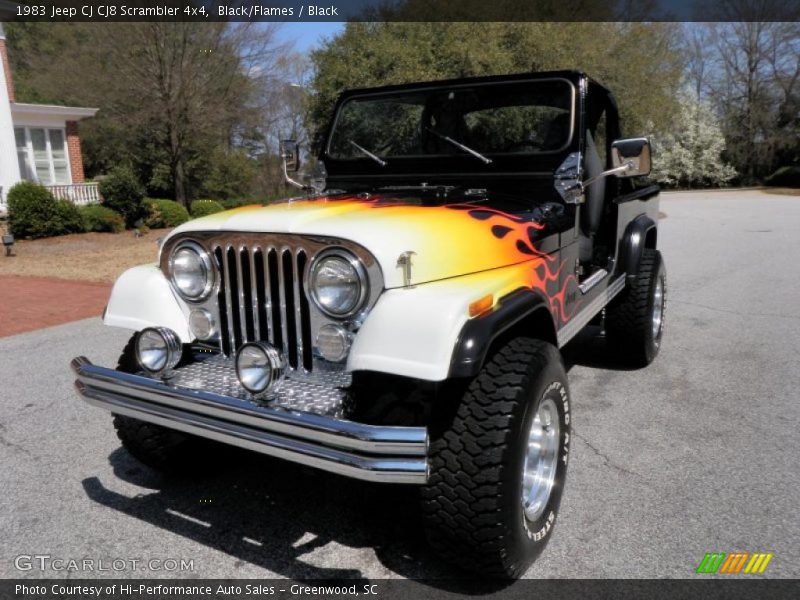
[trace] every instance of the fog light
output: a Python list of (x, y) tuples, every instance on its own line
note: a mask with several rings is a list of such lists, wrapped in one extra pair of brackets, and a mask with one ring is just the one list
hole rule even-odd
[(322, 357), (327, 360), (333, 362), (340, 362), (346, 358), (350, 348), (351, 340), (351, 334), (344, 327), (334, 324), (327, 324), (320, 328), (316, 342), (317, 348)]
[(236, 355), (236, 371), (240, 384), (249, 392), (257, 396), (268, 396), (277, 392), (284, 378), (286, 367), (286, 363), (278, 350), (266, 342), (250, 342), (241, 346)]
[(166, 377), (180, 360), (182, 352), (182, 345), (176, 333), (167, 328), (160, 327), (158, 328), (146, 328), (139, 333), (136, 344), (136, 359), (143, 370), (152, 375)]
[(207, 340), (216, 337), (217, 333), (217, 329), (215, 321), (212, 315), (206, 309), (195, 309), (191, 311), (189, 319), (189, 325), (192, 332), (199, 340)]

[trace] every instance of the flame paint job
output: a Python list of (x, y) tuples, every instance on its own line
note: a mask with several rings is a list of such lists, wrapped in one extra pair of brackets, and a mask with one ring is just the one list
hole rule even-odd
[(556, 324), (564, 324), (574, 313), (580, 302), (568, 302), (568, 294), (573, 294), (578, 284), (565, 262), (539, 250), (538, 243), (548, 233), (544, 224), (479, 205), (460, 203), (436, 206), (420, 206), (386, 195), (366, 198), (353, 196), (290, 201), (264, 206), (259, 205), (243, 207), (191, 221), (176, 229), (170, 236), (188, 234), (193, 231), (253, 231), (328, 236), (351, 240), (363, 246), (373, 254), (381, 266), (386, 288), (403, 287), (403, 273), (396, 260), (402, 252), (413, 250), (412, 284), (416, 285), (520, 264), (518, 279), (504, 289), (494, 291), (496, 300), (515, 289), (526, 287), (540, 290), (549, 301)]

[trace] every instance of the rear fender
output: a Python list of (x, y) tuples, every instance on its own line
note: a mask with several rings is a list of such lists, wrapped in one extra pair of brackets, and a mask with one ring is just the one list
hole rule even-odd
[(639, 265), (643, 250), (650, 247), (655, 248), (657, 225), (653, 219), (646, 214), (642, 214), (630, 222), (625, 231), (620, 248), (620, 270), (625, 273), (629, 282), (638, 274)]
[(145, 265), (132, 268), (124, 272), (114, 284), (103, 321), (106, 325), (139, 331), (147, 327), (166, 327), (173, 330), (184, 343), (191, 343), (194, 339), (189, 330), (187, 316), (189, 308), (177, 299), (168, 281), (156, 265)]

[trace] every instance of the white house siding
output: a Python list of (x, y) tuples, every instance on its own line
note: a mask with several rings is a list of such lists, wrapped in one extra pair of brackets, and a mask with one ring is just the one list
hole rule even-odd
[(9, 188), (20, 180), (20, 174), (14, 132), (14, 128), (7, 86), (4, 62), (0, 60), (0, 189), (0, 214), (6, 211), (6, 196)]

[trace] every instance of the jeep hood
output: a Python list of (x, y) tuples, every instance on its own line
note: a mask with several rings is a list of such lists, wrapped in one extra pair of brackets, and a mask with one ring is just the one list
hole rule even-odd
[(386, 289), (404, 286), (403, 268), (398, 265), (398, 257), (405, 252), (413, 252), (411, 274), (412, 285), (498, 268), (531, 260), (540, 254), (533, 245), (537, 235), (543, 228), (541, 224), (492, 209), (471, 204), (455, 204), (439, 206), (418, 206), (385, 196), (370, 196), (368, 200), (358, 197), (304, 199), (265, 205), (246, 206), (190, 221), (174, 230), (169, 237), (197, 231), (225, 231), (279, 233), (332, 237), (349, 240), (366, 248), (377, 260), (382, 270)]

